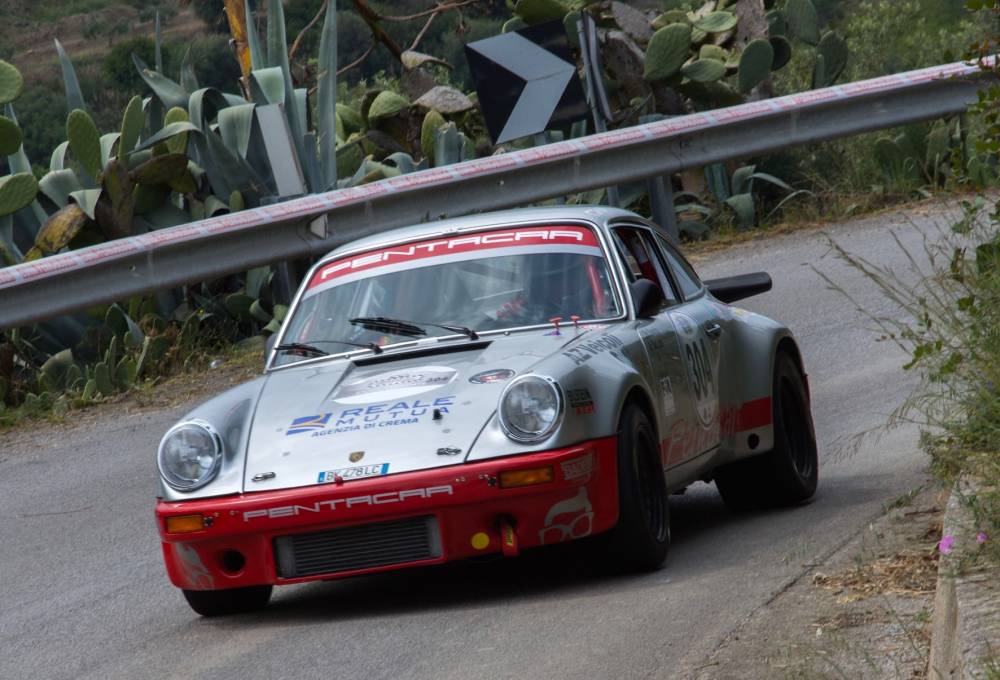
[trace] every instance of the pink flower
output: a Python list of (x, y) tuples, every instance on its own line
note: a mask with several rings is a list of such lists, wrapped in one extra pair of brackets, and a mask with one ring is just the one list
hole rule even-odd
[(983, 544), (988, 541), (988, 536), (986, 532), (980, 531), (977, 535), (976, 540), (977, 544)]
[(944, 535), (939, 543), (938, 547), (941, 553), (946, 555), (951, 553), (953, 548), (954, 542), (954, 537), (951, 535)]

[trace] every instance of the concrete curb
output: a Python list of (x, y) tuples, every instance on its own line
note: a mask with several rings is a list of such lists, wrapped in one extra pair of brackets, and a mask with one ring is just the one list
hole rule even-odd
[(963, 568), (961, 564), (962, 557), (977, 549), (976, 538), (977, 530), (971, 510), (963, 499), (976, 489), (974, 485), (964, 482), (956, 484), (949, 498), (944, 520), (943, 536), (953, 536), (953, 552), (941, 555), (932, 622), (932, 639), (927, 676), (932, 680), (957, 680), (961, 678), (979, 678), (994, 677), (999, 669), (990, 667), (990, 658), (995, 665), (1000, 658), (1000, 568)]

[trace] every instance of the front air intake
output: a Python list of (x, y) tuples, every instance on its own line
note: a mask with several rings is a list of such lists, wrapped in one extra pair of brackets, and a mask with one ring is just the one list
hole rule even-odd
[(434, 516), (422, 516), (416, 518), (358, 525), (312, 533), (284, 536), (273, 539), (279, 577), (287, 579), (360, 570), (411, 562), (432, 560), (441, 556), (441, 544), (437, 521)]

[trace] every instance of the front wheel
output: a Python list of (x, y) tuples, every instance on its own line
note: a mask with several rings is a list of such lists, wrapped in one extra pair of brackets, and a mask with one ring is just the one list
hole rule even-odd
[(263, 609), (268, 603), (274, 588), (270, 585), (228, 589), (198, 591), (192, 590), (183, 590), (183, 595), (192, 609), (197, 613), (206, 617), (221, 616), (251, 612)]
[(659, 568), (666, 559), (670, 541), (670, 523), (667, 491), (655, 432), (648, 418), (640, 408), (631, 404), (625, 408), (621, 418), (617, 454), (619, 493), (619, 521), (608, 537), (608, 554), (616, 564), (626, 569), (639, 570), (653, 570)]
[(818, 455), (812, 418), (804, 379), (798, 365), (788, 353), (781, 352), (776, 356), (772, 395), (772, 411), (774, 435), (774, 448), (768, 453), (732, 463), (716, 470), (715, 479), (717, 487), (727, 505), (736, 510), (794, 505), (806, 501), (815, 494), (818, 481)]

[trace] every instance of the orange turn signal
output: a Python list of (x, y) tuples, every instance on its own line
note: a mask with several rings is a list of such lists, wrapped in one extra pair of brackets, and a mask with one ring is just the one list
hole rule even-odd
[(505, 471), (500, 473), (499, 478), (500, 487), (505, 488), (512, 488), (547, 483), (553, 481), (554, 477), (554, 471), (552, 466), (546, 466), (546, 467), (518, 470)]
[(200, 514), (194, 515), (174, 516), (166, 518), (166, 529), (167, 533), (188, 533), (200, 531), (205, 527), (204, 517)]

